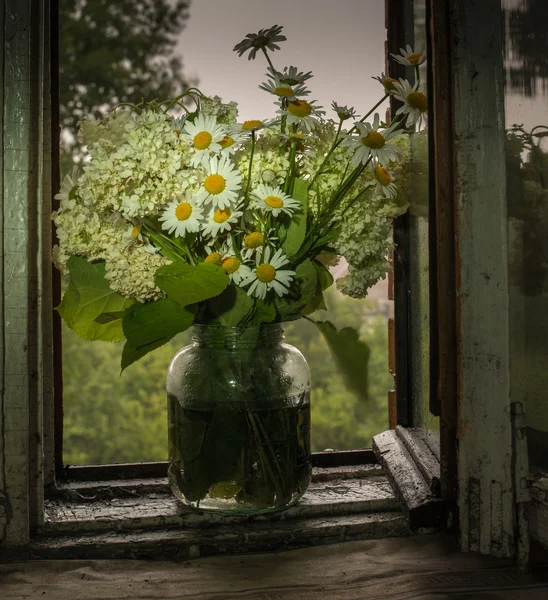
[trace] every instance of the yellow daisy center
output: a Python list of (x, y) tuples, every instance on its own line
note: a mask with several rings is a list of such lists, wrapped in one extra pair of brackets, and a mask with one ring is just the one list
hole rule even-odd
[(245, 130), (249, 130), (254, 128), (259, 127), (262, 125), (262, 121), (258, 120), (246, 120), (242, 125), (242, 129)]
[(413, 65), (414, 65), (418, 64), (422, 57), (422, 53), (415, 53), (408, 55), (407, 60)]
[(216, 195), (222, 193), (226, 186), (226, 179), (222, 176), (218, 174), (212, 174), (207, 177), (204, 182), (204, 187), (209, 194)]
[(265, 204), (266, 204), (272, 208), (282, 208), (284, 205), (283, 199), (277, 196), (269, 196), (264, 199)]
[(223, 148), (227, 148), (231, 146), (235, 143), (235, 140), (230, 136), (225, 136), (223, 139), (218, 142), (221, 147)]
[(383, 85), (385, 89), (385, 90), (390, 91), (395, 89), (394, 87), (394, 83), (398, 81), (397, 80), (393, 78), (389, 77), (385, 77), (383, 80)]
[(391, 177), (387, 169), (383, 167), (379, 166), (377, 166), (374, 171), (375, 177), (383, 186), (388, 186), (391, 180)]
[(139, 234), (141, 229), (141, 225), (139, 224), (134, 226), (131, 232), (131, 238), (136, 238)]
[(427, 101), (427, 97), (423, 93), (419, 92), (412, 92), (406, 96), (406, 100), (409, 106), (422, 112), (426, 112), (428, 107)]
[(368, 132), (366, 136), (361, 138), (362, 143), (370, 148), (375, 149), (380, 149), (385, 145), (386, 141), (384, 137), (381, 133), (372, 130)]
[(175, 214), (178, 220), (182, 221), (187, 220), (191, 216), (192, 212), (192, 205), (187, 202), (183, 202), (178, 204), (175, 210)]
[(312, 112), (312, 106), (307, 102), (303, 100), (296, 100), (289, 103), (288, 108), (289, 113), (296, 117), (303, 118), (309, 116)]
[(195, 149), (199, 150), (203, 150), (208, 148), (212, 141), (212, 137), (210, 133), (206, 131), (202, 131), (195, 135), (193, 142)]
[(264, 235), (260, 232), (251, 232), (244, 237), (244, 244), (247, 248), (254, 249), (262, 246), (264, 239)]
[(230, 217), (231, 215), (231, 211), (228, 207), (223, 209), (217, 209), (215, 210), (213, 220), (217, 223), (223, 223), (227, 221)]
[(289, 97), (293, 95), (293, 91), (291, 87), (285, 86), (279, 86), (274, 89), (274, 94), (275, 94), (279, 96)]
[(238, 270), (241, 264), (240, 260), (234, 257), (230, 257), (223, 259), (221, 265), (226, 274), (232, 274)]
[(221, 264), (221, 255), (216, 252), (212, 252), (214, 253), (210, 253), (205, 259), (204, 262), (214, 264), (220, 266)]
[(276, 273), (276, 269), (270, 264), (263, 263), (257, 267), (256, 271), (256, 275), (258, 279), (262, 282), (268, 283), (275, 279)]

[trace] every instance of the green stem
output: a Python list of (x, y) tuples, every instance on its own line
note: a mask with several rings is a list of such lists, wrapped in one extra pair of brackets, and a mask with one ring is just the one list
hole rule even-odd
[[(363, 116), (359, 121), (360, 122), (364, 122), (366, 118), (372, 114), (374, 110), (382, 104), (390, 95), (388, 92), (370, 109), (370, 111)], [(348, 132), (350, 134), (357, 128), (356, 125)]]
[(284, 193), (288, 194), (292, 194), (293, 183), (295, 175), (295, 163), (297, 140), (293, 140), (291, 147), (289, 161), (289, 166), (284, 187)]
[(343, 121), (342, 118), (339, 122), (338, 128), (335, 137), (334, 141), (331, 147), (311, 181), (309, 187), (312, 187), (317, 178), (321, 173), (324, 166), (332, 154), (341, 142), (337, 142), (342, 126)]
[(270, 58), (265, 48), (261, 48), (262, 51), (268, 63), (272, 70), (276, 71)]
[(255, 143), (255, 132), (253, 129), (251, 132), (251, 144), (250, 159), (248, 171), (248, 176), (245, 193), (244, 200), (244, 204), (247, 208), (248, 201), (248, 197), (251, 181), (251, 176), (253, 160), (254, 155)]

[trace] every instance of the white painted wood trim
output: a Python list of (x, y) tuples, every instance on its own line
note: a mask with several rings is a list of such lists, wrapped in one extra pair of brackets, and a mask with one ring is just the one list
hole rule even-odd
[(2, 137), (1, 234), (3, 238), (3, 252), (1, 262), (3, 281), (0, 333), (3, 384), (0, 399), (0, 545), (13, 546), (28, 544), (32, 530), (43, 521), (44, 457), (43, 443), (44, 435), (42, 406), (51, 392), (52, 370), (50, 346), (51, 342), (50, 179), (49, 95), (48, 18), (49, 3), (45, 0), (8, 0), (4, 5), (2, 53), (4, 94), (2, 104), (3, 120)]
[(459, 397), (458, 451), (459, 511), (462, 549), (507, 557), (514, 556), (516, 544), (514, 525), (515, 499), (512, 470), (512, 427), (510, 405), (509, 299), (507, 264), (507, 231), (504, 135), (505, 131), (500, 0), (471, 0), (464, 3), (451, 0), (453, 33), (452, 56), (455, 141), (456, 247), (457, 252)]

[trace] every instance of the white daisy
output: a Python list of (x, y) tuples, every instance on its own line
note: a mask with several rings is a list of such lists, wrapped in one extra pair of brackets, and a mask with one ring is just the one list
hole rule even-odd
[(386, 198), (391, 199), (395, 198), (397, 195), (397, 188), (393, 182), (394, 178), (387, 169), (379, 165), (377, 165), (374, 170), (374, 174), (376, 182), (375, 191)]
[(236, 285), (241, 286), (242, 282), (250, 277), (252, 274), (251, 268), (244, 263), (243, 261), (232, 255), (227, 255), (222, 257), (220, 265), (228, 276), (230, 280), (234, 282)]
[(356, 112), (354, 107), (342, 106), (338, 105), (334, 100), (332, 103), (332, 107), (341, 121), (347, 120), (352, 118), (356, 118)]
[(169, 234), (174, 233), (176, 237), (183, 237), (189, 232), (198, 232), (202, 229), (203, 208), (193, 200), (180, 196), (177, 199), (169, 203), (159, 218), (162, 223), (162, 229), (167, 230)]
[(180, 135), (184, 127), (186, 119), (186, 115), (183, 115), (183, 116), (176, 118), (173, 119), (170, 124), (171, 125), (171, 129), (178, 135)]
[(281, 72), (276, 70), (269, 66), (267, 76), (273, 79), (273, 78), (277, 77), (280, 82), (291, 87), (302, 84), (307, 80), (313, 77), (312, 71), (306, 73), (298, 71), (297, 67), (294, 66), (285, 67)]
[(358, 130), (358, 135), (346, 135), (341, 145), (354, 151), (352, 158), (352, 163), (356, 166), (367, 163), (369, 157), (378, 162), (384, 164), (388, 164), (391, 160), (395, 160), (400, 150), (397, 146), (385, 143), (397, 134), (388, 128), (382, 131), (378, 131), (380, 123), (379, 113), (375, 113), (373, 124), (359, 122), (354, 125)]
[(207, 174), (196, 195), (197, 202), (202, 203), (211, 203), (214, 208), (225, 208), (236, 202), (241, 185), (242, 176), (226, 155), (219, 158), (215, 157), (211, 158), (207, 166)]
[(396, 111), (396, 116), (400, 114), (407, 115), (406, 123), (406, 127), (414, 126), (418, 123), (419, 130), (423, 122), (426, 124), (427, 118), (428, 103), (424, 86), (418, 82), (412, 87), (406, 79), (401, 79), (394, 84), (394, 91), (392, 91), (392, 95), (404, 104)]
[(423, 45), (415, 50), (413, 50), (411, 46), (407, 45), (405, 50), (402, 48), (400, 48), (400, 55), (391, 54), (392, 57), (399, 63), (406, 66), (416, 67), (421, 64), (425, 62), (426, 56)]
[(308, 131), (312, 131), (316, 126), (318, 117), (326, 113), (321, 110), (322, 106), (314, 106), (315, 101), (309, 102), (297, 99), (288, 102), (287, 109), (277, 111), (279, 114), (287, 116), (287, 123), (301, 125)]
[(242, 137), (236, 132), (231, 131), (225, 135), (223, 139), (218, 142), (221, 147), (220, 156), (229, 156), (235, 152), (238, 147), (238, 143)]
[(275, 230), (271, 228), (266, 234), (260, 231), (253, 231), (244, 235), (242, 244), (241, 255), (246, 260), (250, 259), (258, 252), (262, 251), (263, 244), (268, 245), (272, 245), (279, 239), (274, 236)]
[(209, 116), (205, 117), (200, 115), (192, 122), (186, 120), (181, 134), (190, 144), (194, 148), (194, 153), (190, 161), (191, 166), (197, 166), (201, 163), (205, 165), (208, 161), (212, 152), (216, 153), (221, 150), (220, 141), (225, 137), (226, 129), (223, 125), (217, 124), (215, 116)]
[(257, 33), (247, 34), (245, 38), (234, 47), (233, 51), (237, 52), (240, 57), (250, 49), (250, 53), (248, 57), (249, 60), (255, 59), (257, 51), (269, 49), (270, 51), (279, 50), (279, 46), (275, 42), (284, 41), (288, 38), (281, 34), (283, 26), (275, 25), (267, 29), (262, 29)]
[(263, 184), (259, 184), (256, 189), (252, 193), (255, 199), (252, 204), (253, 207), (265, 210), (272, 213), (275, 218), (282, 212), (290, 216), (300, 207), (300, 203), (286, 194), (278, 187), (273, 187)]
[(225, 208), (213, 208), (208, 215), (206, 223), (203, 231), (203, 235), (209, 235), (213, 237), (217, 236), (221, 232), (231, 230), (233, 225), (236, 224), (239, 218), (244, 214), (240, 211), (231, 209), (229, 206)]
[(290, 270), (280, 270), (280, 268), (289, 262), (281, 248), (276, 251), (274, 255), (270, 259), (271, 247), (266, 247), (264, 253), (258, 251), (256, 259), (256, 267), (250, 276), (242, 282), (242, 287), (251, 284), (247, 292), (248, 295), (252, 295), (263, 300), (269, 290), (274, 289), (277, 295), (281, 297), (287, 293), (295, 272)]
[(60, 206), (57, 212), (60, 213), (67, 209), (72, 210), (76, 205), (75, 195), (77, 190), (78, 167), (74, 166), (71, 174), (66, 174), (61, 184), (60, 191), (54, 197), (55, 199), (60, 201)]
[(386, 92), (391, 92), (394, 88), (393, 84), (398, 80), (387, 75), (383, 72), (382, 71), (380, 76), (372, 77), (374, 79), (380, 82), (383, 86)]
[(143, 234), (142, 223), (132, 224), (127, 225), (123, 235), (126, 240), (123, 250), (130, 251), (135, 247), (139, 247), (150, 254), (156, 254), (161, 250), (151, 244), (149, 240)]
[(279, 123), (279, 119), (265, 120), (253, 119), (251, 120), (247, 120), (234, 126), (234, 132), (241, 134), (249, 134), (255, 131), (261, 130), (261, 129), (273, 127)]
[(305, 96), (310, 94), (310, 91), (302, 84), (298, 84), (291, 86), (289, 84), (282, 82), (277, 74), (274, 77), (267, 74), (271, 79), (259, 85), (259, 88), (280, 98), (285, 98), (291, 100), (293, 100), (300, 96)]

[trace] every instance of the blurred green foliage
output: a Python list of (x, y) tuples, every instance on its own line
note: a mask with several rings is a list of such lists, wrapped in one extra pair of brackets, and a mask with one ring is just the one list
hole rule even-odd
[[(176, 352), (190, 341), (191, 332), (185, 332), (137, 362), (120, 375), (120, 357), (122, 343), (86, 342), (64, 326), (63, 334), (64, 460), (65, 464), (97, 464), (167, 460), (167, 401), (164, 385), (167, 367)], [(319, 311), (312, 317), (321, 320), (330, 319), (337, 328), (354, 326), (371, 349), (369, 364), (369, 403), (365, 405), (346, 389), (326, 344), (317, 327), (303, 319), (285, 325), (286, 340), (301, 350), (309, 363), (312, 373), (312, 450), (318, 451), (328, 448), (343, 450), (370, 446), (372, 436), (387, 428), (387, 392), (394, 384), (387, 365), (387, 320), (385, 314), (375, 314), (377, 304), (371, 300), (358, 300), (341, 296), (333, 287), (326, 292), (328, 312)]]

